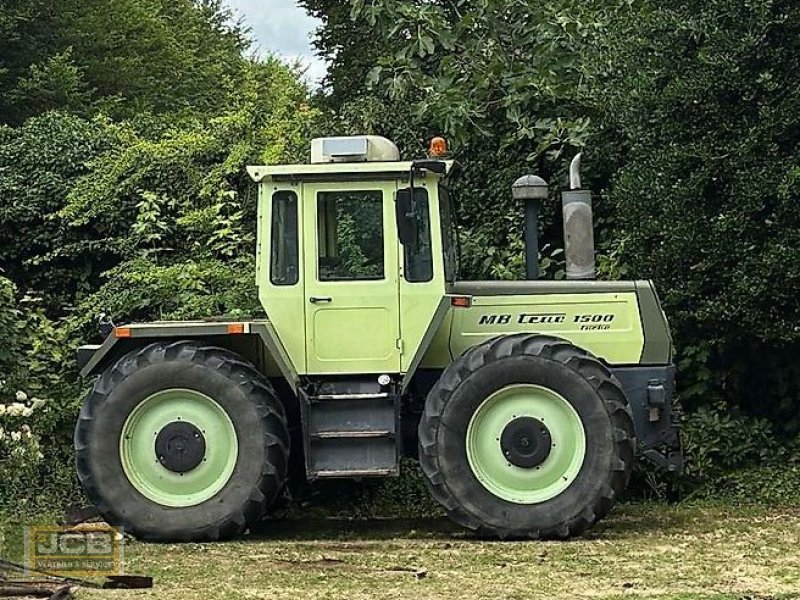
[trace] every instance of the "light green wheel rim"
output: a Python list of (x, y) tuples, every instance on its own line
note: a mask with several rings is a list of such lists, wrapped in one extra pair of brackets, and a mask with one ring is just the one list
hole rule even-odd
[[(544, 502), (559, 495), (575, 480), (583, 464), (586, 451), (585, 431), (579, 415), (566, 399), (549, 388), (532, 384), (516, 384), (502, 388), (485, 399), (474, 413), (468, 425), (466, 436), (467, 457), (472, 472), (484, 487), (497, 497), (518, 504), (532, 504)], [(509, 463), (502, 451), (500, 443), (502, 432), (508, 424), (519, 417), (532, 417), (542, 422), (550, 432), (552, 443), (550, 454), (538, 467), (522, 468)]]
[[(138, 404), (125, 421), (120, 439), (120, 456), (123, 469), (128, 480), (143, 496), (161, 505), (173, 507), (187, 507), (197, 505), (215, 496), (228, 482), (236, 465), (238, 454), (238, 440), (232, 421), (222, 407), (210, 397), (197, 391), (185, 389), (169, 389), (151, 395)], [(158, 434), (165, 426), (176, 421), (186, 421), (198, 428), (205, 438), (206, 448), (204, 458), (197, 467), (184, 473), (176, 473), (166, 468), (159, 462), (155, 448), (155, 441)]]

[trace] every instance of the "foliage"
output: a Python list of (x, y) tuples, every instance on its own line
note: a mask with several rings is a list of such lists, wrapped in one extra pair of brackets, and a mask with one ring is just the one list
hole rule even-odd
[(719, 503), (724, 502), (741, 506), (750, 504), (784, 506), (797, 506), (800, 501), (800, 467), (796, 462), (786, 465), (773, 465), (744, 468), (738, 468), (722, 474), (694, 492), (689, 497), (690, 501), (711, 501)]
[(258, 315), (262, 310), (255, 297), (253, 274), (256, 270), (253, 256), (245, 256), (226, 262), (212, 258), (198, 259), (170, 259), (170, 263), (154, 262), (145, 257), (129, 260), (105, 273), (106, 283), (81, 305), (81, 312), (86, 315), (86, 319), (76, 319), (72, 325), (81, 325), (88, 335), (94, 335), (93, 322), (103, 312), (119, 321), (176, 320), (206, 317)]
[[(124, 260), (137, 260), (132, 271), (140, 273), (143, 258), (158, 266), (160, 258), (173, 264), (189, 254), (198, 264), (218, 260), (217, 273), (222, 274), (224, 261), (253, 255), (255, 203), (244, 169), (245, 164), (298, 159), (317, 114), (306, 103), (306, 93), (291, 71), (272, 60), (251, 65), (230, 111), (204, 122), (196, 120), (154, 134), (133, 124), (119, 124), (100, 118), (89, 121), (69, 114), (51, 113), (30, 119), (21, 128), (4, 130), (0, 139), (0, 192), (5, 200), (0, 205), (0, 262), (21, 288), (42, 296), (50, 313), (59, 314), (102, 284), (99, 276)], [(230, 273), (228, 282), (234, 287), (243, 281), (239, 273)]]
[(558, 155), (570, 146), (580, 146), (590, 108), (584, 105), (583, 64), (578, 50), (587, 40), (602, 33), (604, 22), (613, 15), (613, 2), (582, 3), (577, 7), (574, 2), (523, 3), (501, 0), (490, 0), (480, 3), (355, 2), (352, 15), (372, 26), (380, 38), (405, 40), (379, 59), (368, 75), (368, 83), (378, 86), (390, 96), (407, 99), (416, 113), (437, 124), (457, 142), (475, 134), (499, 139), (501, 147), (510, 147), (522, 141), (533, 142), (531, 159), (537, 159), (543, 152)]
[[(37, 399), (33, 399), (28, 403), (28, 396), (22, 391), (17, 391), (12, 402), (10, 399), (7, 404), (0, 403), (0, 478), (4, 483), (4, 488), (19, 491), (25, 489), (28, 483), (34, 475), (44, 456), (40, 450), (40, 437), (31, 427), (30, 420), (33, 414), (43, 405), (44, 401)], [(5, 385), (0, 387), (5, 392)]]
[(690, 459), (689, 474), (695, 477), (706, 479), (714, 479), (726, 472), (748, 466), (786, 466), (793, 462), (800, 464), (800, 447), (791, 448), (791, 444), (785, 444), (775, 437), (772, 426), (768, 420), (748, 417), (731, 410), (724, 404), (713, 406), (705, 406), (700, 408), (684, 420), (684, 444), (687, 455)]
[(17, 337), (16, 331), (19, 314), (15, 306), (14, 289), (12, 282), (4, 277), (0, 274), (0, 339), (5, 341), (0, 347), (0, 373), (8, 373), (14, 363)]
[(218, 112), (225, 106), (242, 73), (241, 53), (249, 45), (245, 30), (230, 20), (231, 14), (221, 0), (29, 0), (25, 2), (6, 2), (0, 6), (0, 121), (15, 124), (49, 109), (67, 109), (87, 114), (100, 110), (117, 117), (131, 117), (143, 112), (163, 114), (185, 113), (190, 114)]
[(0, 259), (0, 265), (22, 291), (34, 291), (44, 296), (49, 309), (57, 311), (75, 295), (90, 288), (107, 262), (100, 247), (91, 255), (84, 254), (74, 246), (77, 241), (89, 232), (69, 228), (56, 217), (70, 191), (80, 177), (88, 172), (86, 163), (111, 145), (115, 137), (102, 120), (89, 121), (69, 114), (48, 113), (31, 119), (18, 129), (0, 128)]
[[(612, 197), (627, 238), (626, 259), (637, 273), (647, 273), (662, 282), (672, 312), (682, 326), (705, 331), (717, 339), (733, 340), (751, 338), (763, 341), (798, 340), (800, 313), (795, 291), (800, 285), (800, 218), (795, 207), (800, 190), (800, 135), (792, 119), (800, 107), (800, 57), (782, 42), (800, 33), (800, 9), (776, 2), (753, 5), (723, 0), (712, 2), (686, 2), (653, 12), (641, 26), (663, 34), (654, 41), (637, 37), (618, 41), (620, 58), (629, 66), (631, 75), (622, 79), (610, 94), (616, 122), (633, 144), (626, 165), (616, 174)], [(662, 52), (654, 53), (656, 40)], [(647, 115), (639, 108), (648, 105)]]
[[(305, 0), (301, 3), (324, 21), (315, 44), (330, 59), (325, 102), (335, 112), (338, 131), (363, 131), (386, 135), (397, 142), (406, 156), (421, 156), (431, 135), (444, 134), (451, 142), (455, 158), (465, 167), (451, 179), (455, 198), (461, 201), (460, 220), (463, 227), (462, 278), (515, 278), (524, 272), (521, 242), (522, 207), (511, 199), (509, 186), (519, 175), (533, 171), (551, 181), (554, 194), (541, 210), (542, 267), (547, 276), (563, 276), (558, 256), (563, 243), (556, 190), (565, 179), (567, 160), (586, 145), (593, 120), (603, 116), (591, 86), (596, 66), (586, 58), (597, 51), (608, 31), (628, 8), (627, 2), (561, 2), (542, 4), (496, 0), (478, 3), (434, 1), (355, 2), (351, 8), (329, 0)], [(595, 187), (602, 187), (608, 179), (608, 163), (591, 147), (584, 176)], [(612, 254), (612, 235), (598, 235), (600, 249), (606, 260), (603, 272), (620, 273), (608, 259)], [(607, 202), (598, 204), (595, 209), (604, 234), (609, 216)]]
[(23, 107), (32, 114), (39, 114), (55, 109), (69, 110), (78, 113), (86, 113), (86, 107), (91, 106), (91, 90), (83, 78), (81, 70), (74, 64), (72, 48), (67, 48), (64, 52), (56, 53), (49, 57), (41, 64), (31, 64), (26, 75), (20, 78), (8, 95), (9, 104)]
[(626, 243), (621, 257), (633, 276), (653, 277), (659, 285), (678, 343), (685, 407), (693, 409), (719, 399), (733, 400), (749, 412), (773, 419), (789, 434), (800, 432), (797, 352), (800, 316), (797, 292), (800, 287), (800, 218), (798, 214), (800, 138), (795, 116), (800, 108), (800, 56), (788, 41), (800, 34), (800, 6), (789, 2), (744, 3), (732, 0), (715, 0), (711, 2), (645, 3), (617, 28), (608, 42), (610, 57), (606, 74), (616, 82), (603, 90), (607, 122), (629, 141), (625, 162), (613, 177), (610, 196)]
[[(0, 513), (13, 514), (51, 510), (55, 503), (63, 502), (76, 494), (71, 463), (71, 435), (80, 395), (74, 374), (64, 377), (67, 350), (63, 334), (46, 318), (37, 302), (27, 297), (18, 302), (11, 282), (0, 277), (0, 329), (5, 353), (0, 354), (0, 461), (0, 480), (4, 481), (0, 497)], [(4, 319), (9, 313), (14, 319)]]
[(254, 276), (256, 196), (245, 172), (245, 165), (297, 160), (305, 152), (309, 129), (313, 127), (318, 113), (307, 105), (305, 89), (285, 66), (273, 60), (253, 65), (231, 110), (206, 122), (194, 121), (151, 137), (130, 127), (120, 134), (120, 143), (91, 161), (88, 174), (75, 183), (59, 216), (72, 228), (88, 228), (97, 233), (77, 246), (79, 252), (92, 251), (99, 244), (114, 257), (116, 265), (104, 272), (104, 283), (80, 303), (81, 326), (103, 311), (117, 318), (136, 319), (209, 317), (224, 314), (254, 314), (260, 311), (256, 298)]

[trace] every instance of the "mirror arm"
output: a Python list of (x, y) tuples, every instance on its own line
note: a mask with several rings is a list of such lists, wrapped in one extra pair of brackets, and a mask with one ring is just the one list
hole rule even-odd
[(414, 179), (417, 170), (427, 170), (441, 175), (446, 173), (446, 166), (444, 162), (437, 160), (416, 160), (412, 162), (409, 174), (409, 185), (411, 197), (411, 211), (407, 216), (412, 217), (416, 217), (416, 203), (414, 189)]
[(416, 166), (416, 162), (413, 162), (409, 173), (410, 206), (410, 212), (405, 216), (409, 218), (414, 218), (416, 215), (415, 190), (414, 185), (415, 172)]

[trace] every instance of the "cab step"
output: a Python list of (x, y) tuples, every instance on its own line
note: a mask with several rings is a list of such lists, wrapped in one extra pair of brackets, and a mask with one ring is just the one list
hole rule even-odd
[(384, 477), (397, 475), (393, 469), (374, 469), (361, 471), (353, 470), (345, 470), (341, 471), (331, 470), (325, 470), (317, 472), (316, 477), (321, 479), (324, 478), (350, 478), (373, 477)]
[(363, 439), (374, 438), (393, 438), (395, 434), (393, 431), (386, 430), (370, 431), (353, 431), (346, 430), (342, 431), (320, 431), (309, 435), (312, 440), (338, 439), (353, 438), (359, 438)]
[(399, 417), (399, 394), (377, 389), (339, 389), (317, 389), (312, 394), (301, 392), (301, 411), (303, 422), (306, 471), (309, 481), (321, 478), (354, 478), (398, 475), (400, 453), (398, 429)]
[(322, 394), (309, 397), (314, 402), (326, 401), (351, 400), (389, 399), (391, 394), (384, 392), (380, 392), (378, 393), (367, 393), (345, 394)]

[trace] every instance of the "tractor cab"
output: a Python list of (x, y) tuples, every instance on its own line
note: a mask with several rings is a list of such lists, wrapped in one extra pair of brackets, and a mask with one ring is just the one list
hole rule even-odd
[(312, 142), (311, 164), (249, 167), (249, 175), (260, 184), (258, 229), (257, 278), (260, 299), (292, 362), (300, 372), (317, 375), (356, 373), (405, 373), (445, 294), (447, 284), (454, 281), (457, 256), (451, 210), (445, 181), (453, 163), (441, 158), (446, 150), (438, 140), (429, 160), (403, 161), (395, 144), (376, 135), (317, 139)]

